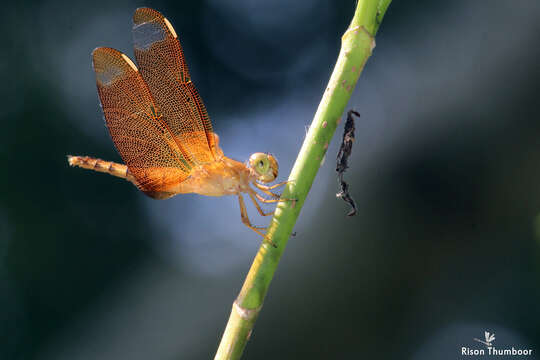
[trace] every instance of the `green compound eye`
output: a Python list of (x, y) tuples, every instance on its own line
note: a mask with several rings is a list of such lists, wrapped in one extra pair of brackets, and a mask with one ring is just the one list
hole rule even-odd
[(278, 165), (276, 159), (271, 155), (263, 153), (256, 153), (252, 154), (249, 160), (249, 165), (254, 171), (258, 176), (258, 180), (264, 182), (270, 182), (274, 180), (277, 176), (278, 172)]
[(269, 163), (267, 158), (265, 158), (257, 161), (257, 165), (255, 170), (261, 175), (265, 174), (268, 171)]

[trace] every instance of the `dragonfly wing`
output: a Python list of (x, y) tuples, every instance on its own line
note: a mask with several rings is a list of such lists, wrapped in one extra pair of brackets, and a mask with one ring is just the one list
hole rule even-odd
[(193, 164), (187, 152), (178, 144), (160, 115), (160, 110), (155, 103), (149, 90), (133, 62), (124, 54), (114, 49), (101, 47), (94, 50), (92, 54), (98, 92), (108, 129), (114, 143), (124, 162), (137, 181), (139, 188), (150, 196), (163, 197), (162, 192), (166, 192), (171, 185), (179, 183), (188, 177)]
[(135, 57), (140, 68), (141, 75), (147, 84), (156, 102), (160, 106), (164, 120), (169, 126), (172, 133), (186, 149), (195, 163), (201, 164), (213, 161), (218, 157), (219, 151), (216, 146), (211, 123), (206, 109), (194, 85), (191, 81), (188, 69), (179, 40), (171, 24), (161, 13), (149, 8), (140, 8), (135, 11), (133, 19), (133, 36)]

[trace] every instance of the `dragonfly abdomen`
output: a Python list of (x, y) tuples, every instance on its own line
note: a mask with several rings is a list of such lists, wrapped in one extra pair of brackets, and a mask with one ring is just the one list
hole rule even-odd
[(106, 173), (111, 175), (125, 179), (137, 185), (137, 181), (129, 171), (126, 165), (108, 161), (105, 161), (100, 159), (87, 156), (76, 156), (68, 155), (68, 161), (70, 166), (75, 166), (90, 170)]

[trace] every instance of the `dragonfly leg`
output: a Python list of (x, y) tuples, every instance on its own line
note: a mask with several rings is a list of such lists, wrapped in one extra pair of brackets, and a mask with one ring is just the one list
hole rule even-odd
[(277, 184), (271, 185), (273, 186), (268, 186), (255, 182), (255, 186), (260, 189), (263, 190), (271, 190), (281, 186), (285, 185), (290, 182), (294, 182), (294, 180), (289, 180)]
[(270, 191), (271, 190), (281, 186), (285, 185), (290, 182), (293, 182), (293, 180), (288, 180), (290, 181), (285, 181), (271, 186), (267, 186), (256, 182), (254, 182), (255, 187), (262, 191), (266, 194), (271, 196), (275, 198), (279, 198), (280, 196), (281, 195)]
[(266, 189), (259, 188), (261, 191), (268, 195), (273, 197), (274, 198), (280, 198), (280, 194), (275, 193), (270, 191)]
[(241, 194), (238, 194), (238, 196), (240, 208), (242, 223), (254, 231), (258, 234), (264, 237), (265, 237), (265, 234), (260, 231), (266, 229), (266, 227), (261, 227), (252, 225), (247, 214), (247, 210), (246, 209), (244, 200)]
[(297, 199), (287, 199), (283, 198), (271, 199), (266, 199), (264, 198), (260, 195), (256, 193), (255, 194), (256, 198), (260, 201), (264, 203), (274, 203), (282, 201), (297, 201)]
[(261, 207), (254, 195), (255, 192), (253, 190), (253, 193), (251, 192), (248, 193), (251, 199), (258, 211), (261, 216), (269, 216), (274, 214), (274, 211), (273, 211), (266, 213)]

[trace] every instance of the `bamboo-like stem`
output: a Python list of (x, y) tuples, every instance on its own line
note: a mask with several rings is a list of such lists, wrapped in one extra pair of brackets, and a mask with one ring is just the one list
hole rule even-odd
[(374, 37), (391, 0), (359, 0), (351, 23), (342, 37), (342, 46), (333, 72), (293, 168), (288, 182), (281, 197), (298, 200), (280, 202), (277, 207), (266, 236), (255, 258), (240, 292), (233, 305), (232, 311), (214, 360), (239, 359), (250, 336), (257, 317), (262, 307), (263, 301), (281, 256), (293, 229), (294, 225), (330, 142), (361, 72), (375, 45)]

